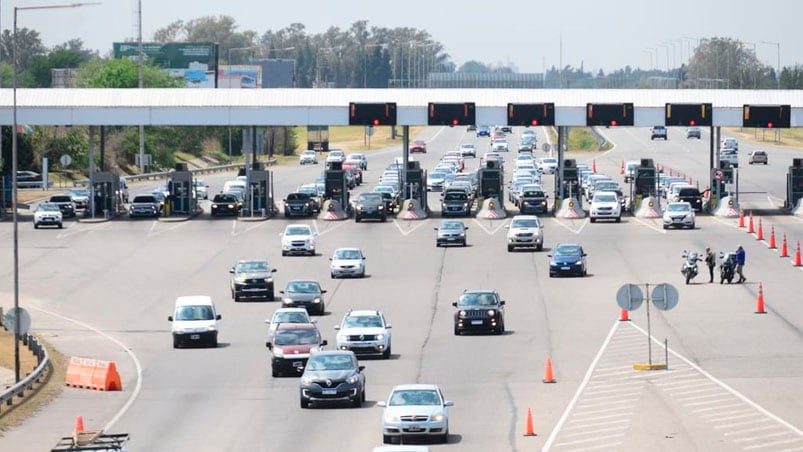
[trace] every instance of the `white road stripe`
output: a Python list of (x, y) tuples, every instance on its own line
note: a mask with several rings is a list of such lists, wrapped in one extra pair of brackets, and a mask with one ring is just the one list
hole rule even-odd
[(705, 421), (707, 423), (718, 423), (723, 421), (727, 421), (752, 417), (758, 416), (758, 413), (752, 412), (748, 412), (750, 413), (745, 413), (738, 415), (719, 417), (712, 418)]
[(749, 407), (745, 407), (742, 403), (742, 409), (735, 410), (724, 412), (719, 412), (711, 414), (700, 415), (700, 417), (704, 419), (707, 418), (716, 418), (720, 416), (727, 416), (735, 414), (744, 414), (749, 412), (753, 412)]
[(644, 226), (645, 226), (661, 234), (666, 234), (668, 230), (664, 230), (663, 227), (659, 228), (653, 224), (647, 222), (637, 217), (632, 217), (632, 219)]
[(699, 406), (703, 405), (707, 405), (719, 403), (723, 403), (727, 402), (732, 401), (732, 397), (727, 397), (729, 398), (711, 400), (707, 401), (692, 403), (683, 404), (687, 407)]
[(780, 426), (772, 424), (774, 425), (770, 425), (759, 427), (747, 429), (731, 432), (727, 432), (723, 433), (723, 436), (729, 436), (740, 435), (757, 431), (767, 430), (780, 428)]
[(572, 430), (576, 429), (593, 427), (605, 425), (626, 423), (630, 421), (626, 419), (621, 419), (615, 420), (610, 421), (593, 423), (573, 422), (573, 425), (564, 427), (563, 430)]
[[(425, 224), (429, 222), (429, 219), (422, 220), (415, 226), (406, 230), (403, 229), (400, 222), (394, 219), (393, 222), (396, 226), (400, 233), (404, 236), (406, 236), (423, 226)], [(322, 233), (318, 235), (323, 235)], [(406, 223), (409, 224), (411, 223)]]
[(613, 412), (629, 410), (631, 413), (634, 407), (633, 405), (625, 405), (627, 406), (616, 407), (612, 407), (604, 409), (591, 410), (587, 411), (586, 409), (582, 409), (582, 410), (578, 408), (575, 413), (575, 416), (585, 416)]
[(788, 440), (778, 441), (767, 443), (745, 447), (744, 450), (751, 450), (760, 449), (764, 448), (783, 444), (787, 444), (801, 441), (800, 437)]
[(745, 421), (734, 423), (718, 426), (714, 426), (714, 429), (720, 430), (724, 429), (728, 429), (741, 426), (746, 425), (769, 422), (774, 421), (768, 417), (763, 419)]
[(576, 444), (580, 444), (612, 438), (616, 438), (621, 437), (625, 435), (624, 433), (616, 433), (618, 434), (604, 435), (589, 439), (564, 442), (555, 444), (555, 447), (570, 445)]
[(710, 407), (692, 410), (693, 413), (707, 412), (708, 411), (714, 410), (718, 410), (730, 408), (743, 406), (744, 405), (741, 402), (728, 405)]
[(571, 450), (574, 452), (580, 452), (603, 449), (610, 450), (612, 447), (621, 445), (623, 442), (613, 442), (611, 443), (607, 443), (603, 445), (579, 448), (572, 448)]
[(733, 442), (737, 443), (754, 442), (752, 441), (764, 440), (767, 438), (789, 435), (791, 433), (787, 431), (782, 431), (784, 432), (780, 432), (751, 437), (734, 439)]

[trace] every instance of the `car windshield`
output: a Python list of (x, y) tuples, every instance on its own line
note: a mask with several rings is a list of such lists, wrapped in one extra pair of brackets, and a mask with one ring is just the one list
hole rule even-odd
[(473, 149), (476, 147), (472, 144), (461, 144), (461, 148), (464, 149)]
[(544, 195), (543, 191), (533, 190), (524, 190), (523, 192), (523, 196), (528, 197), (544, 197)]
[(213, 198), (213, 202), (217, 203), (234, 202), (235, 200), (234, 196), (232, 195), (218, 194)]
[(369, 316), (348, 316), (344, 321), (344, 328), (370, 328), (374, 327), (381, 328), (382, 324), (381, 318), (377, 315), (373, 315)]
[(56, 195), (58, 196), (51, 196), (50, 201), (51, 202), (71, 202), (72, 198), (69, 196)]
[(308, 200), (310, 196), (309, 195), (308, 193), (290, 193), (292, 194), (288, 194), (287, 199), (288, 201), (293, 200)]
[(288, 227), (285, 232), (285, 235), (290, 236), (302, 236), (311, 235), (311, 230), (307, 227)]
[(302, 153), (302, 155), (314, 155), (317, 153), (314, 151), (307, 150)]
[(359, 200), (363, 202), (382, 202), (382, 198), (381, 194), (373, 193), (363, 193), (359, 195)]
[(69, 191), (72, 195), (77, 196), (88, 196), (88, 190), (82, 189), (73, 189)]
[(134, 198), (133, 203), (152, 203), (156, 202), (156, 200), (154, 196), (138, 196)]
[(445, 221), (440, 224), (440, 225), (439, 229), (446, 230), (462, 230), (464, 227), (462, 223), (458, 221)]
[(393, 192), (393, 188), (389, 186), (378, 186), (374, 188), (375, 193), (376, 192), (383, 193), (391, 193)]
[(309, 319), (305, 312), (276, 312), (271, 323), (275, 325), (279, 323), (309, 323)]
[(45, 203), (38, 205), (38, 210), (43, 211), (59, 211), (59, 209), (57, 205), (53, 204), (43, 204)]
[(672, 212), (687, 212), (691, 210), (691, 206), (687, 204), (683, 203), (684, 204), (676, 204), (670, 203), (667, 207), (667, 211)]
[(514, 219), (511, 224), (511, 228), (534, 228), (538, 227), (538, 220), (534, 219)]
[(494, 306), (497, 304), (495, 295), (491, 293), (465, 293), (459, 297), (458, 305), (463, 306)]
[(340, 249), (335, 252), (334, 256), (336, 259), (340, 259), (351, 260), (360, 259), (360, 254), (359, 250), (349, 249)]
[(436, 179), (443, 179), (445, 178), (445, 174), (442, 172), (433, 172), (428, 175), (429, 179), (433, 180)]
[(318, 335), (316, 331), (312, 329), (288, 329), (286, 330), (281, 330), (277, 331), (273, 339), (273, 343), (276, 345), (303, 345), (318, 344)]
[(354, 363), (350, 355), (346, 354), (338, 354), (326, 355), (316, 354), (311, 356), (306, 367), (306, 369), (313, 371), (334, 370), (346, 370), (355, 369)]
[(607, 203), (617, 202), (617, 199), (615, 195), (602, 194), (594, 197), (594, 201), (596, 202), (600, 202)]
[(465, 201), (467, 200), (467, 196), (465, 193), (457, 192), (450, 192), (445, 194), (444, 199), (446, 201)]
[(558, 245), (555, 250), (555, 256), (578, 256), (580, 253), (580, 246), (576, 245)]
[(319, 293), (320, 289), (319, 285), (315, 282), (309, 281), (292, 281), (287, 284), (286, 292), (297, 293)]
[(250, 261), (246, 262), (241, 262), (236, 265), (235, 271), (239, 273), (244, 272), (269, 272), (269, 267), (267, 262), (261, 261)]
[(398, 391), (394, 391), (390, 398), (389, 405), (392, 406), (398, 406), (419, 405), (423, 406), (436, 405), (440, 405), (441, 403), (439, 395), (436, 390), (400, 390)]
[(205, 305), (200, 305), (198, 306), (182, 306), (178, 311), (175, 318), (177, 320), (214, 320), (214, 315), (211, 306)]

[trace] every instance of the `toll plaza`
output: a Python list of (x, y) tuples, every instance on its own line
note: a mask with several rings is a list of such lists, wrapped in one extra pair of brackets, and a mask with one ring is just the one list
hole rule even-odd
[(485, 167), (479, 170), (479, 191), (480, 197), (484, 199), (495, 198), (501, 202), (504, 200), (504, 178), (502, 169), (498, 167), (497, 161), (492, 160), (487, 162)]
[(563, 162), (561, 184), (560, 191), (558, 199), (568, 199), (573, 198), (577, 199), (578, 203), (582, 206), (582, 197), (580, 191), (579, 175), (575, 159), (564, 159)]
[(196, 200), (193, 192), (194, 188), (193, 183), (193, 175), (183, 167), (178, 167), (181, 169), (170, 173), (170, 178), (168, 182), (168, 188), (169, 196), (165, 203), (170, 206), (166, 215), (179, 214), (190, 215), (196, 211)]
[(276, 211), (274, 202), (273, 179), (273, 172), (265, 170), (263, 163), (258, 163), (253, 165), (253, 169), (247, 172), (247, 188), (245, 196), (245, 203), (243, 207), (243, 215), (259, 215), (262, 217), (272, 216)]
[(803, 158), (794, 158), (791, 166), (789, 167), (787, 175), (787, 191), (786, 208), (793, 209), (797, 212), (803, 211)]
[(638, 166), (634, 169), (634, 176), (631, 180), (630, 187), (630, 191), (631, 207), (634, 212), (639, 208), (642, 199), (651, 197), (659, 200), (657, 182), (657, 171), (653, 159), (643, 158)]
[(334, 209), (342, 210), (344, 212), (350, 212), (350, 204), (349, 193), (346, 175), (341, 162), (330, 162), (329, 166), (325, 172), (325, 199), (331, 202)]
[(95, 172), (90, 189), (90, 199), (91, 207), (84, 212), (86, 217), (102, 216), (106, 219), (114, 216), (122, 206), (122, 200), (118, 195), (120, 192), (120, 176), (112, 172)]
[(406, 171), (406, 184), (403, 195), (403, 200), (416, 200), (421, 209), (428, 213), (429, 210), (427, 200), (427, 172), (420, 167), (420, 161), (408, 161)]

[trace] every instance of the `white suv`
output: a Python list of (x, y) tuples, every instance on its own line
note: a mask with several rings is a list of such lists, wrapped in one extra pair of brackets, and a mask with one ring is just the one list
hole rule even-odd
[(381, 311), (375, 310), (358, 310), (347, 312), (339, 326), (335, 326), (335, 330), (339, 330), (336, 340), (337, 348), (341, 350), (349, 350), (358, 355), (380, 355), (385, 359), (389, 358), (391, 353), (391, 324), (387, 323)]
[(531, 215), (515, 215), (508, 226), (507, 241), (507, 248), (508, 252), (512, 252), (516, 248), (534, 248), (540, 252), (543, 248), (543, 226), (537, 216)]
[(617, 222), (621, 222), (621, 203), (618, 198), (617, 193), (612, 191), (599, 191), (594, 193), (590, 208), (590, 222), (594, 223), (599, 219), (613, 219)]
[(281, 236), (282, 255), (286, 256), (289, 254), (306, 254), (314, 256), (316, 252), (317, 244), (317, 235), (308, 224), (288, 224)]

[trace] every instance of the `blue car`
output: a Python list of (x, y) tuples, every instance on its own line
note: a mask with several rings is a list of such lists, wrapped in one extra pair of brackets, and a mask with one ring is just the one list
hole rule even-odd
[(558, 244), (548, 256), (550, 257), (549, 270), (549, 276), (552, 277), (563, 275), (578, 276), (587, 276), (587, 269), (586, 254), (580, 244)]
[(476, 137), (486, 136), (490, 136), (490, 127), (488, 126), (478, 126), (476, 130)]

